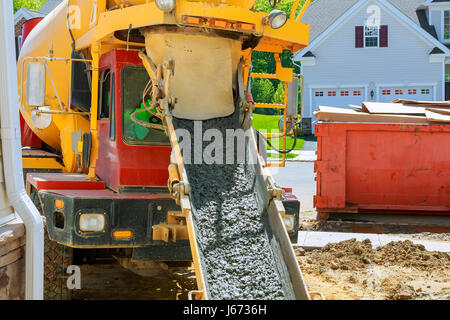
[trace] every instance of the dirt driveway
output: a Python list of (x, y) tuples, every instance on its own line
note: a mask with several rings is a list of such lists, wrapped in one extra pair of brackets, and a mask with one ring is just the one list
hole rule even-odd
[(432, 252), (426, 251), (423, 246), (413, 244), (410, 240), (393, 242), (374, 250), (369, 240), (359, 242), (354, 239), (335, 244), (329, 244), (321, 249), (306, 251), (300, 247), (295, 250), (306, 282), (310, 291), (322, 293), (327, 300), (403, 300), (419, 299), (450, 300), (450, 257), (449, 253)]

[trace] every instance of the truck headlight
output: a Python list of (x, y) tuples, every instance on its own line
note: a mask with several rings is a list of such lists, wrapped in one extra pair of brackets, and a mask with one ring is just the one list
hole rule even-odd
[(87, 214), (82, 214), (81, 213), (79, 222), (80, 226), (80, 230), (83, 232), (99, 232), (104, 231), (105, 227), (105, 218), (104, 214), (92, 213), (85, 213)]
[(268, 19), (268, 24), (272, 27), (270, 28), (276, 29), (280, 28), (285, 25), (285, 24), (287, 21), (287, 14), (284, 12), (280, 10), (274, 10), (272, 11), (271, 11), (267, 19)]
[(169, 12), (175, 9), (176, 1), (177, 0), (156, 0), (156, 6), (161, 10), (165, 12)]

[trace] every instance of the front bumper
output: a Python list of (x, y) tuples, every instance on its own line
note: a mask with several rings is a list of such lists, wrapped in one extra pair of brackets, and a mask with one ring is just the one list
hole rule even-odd
[[(167, 223), (167, 212), (180, 210), (173, 199), (164, 194), (160, 197), (144, 198), (76, 198), (46, 191), (40, 191), (39, 196), (46, 219), (47, 229), (50, 239), (63, 245), (75, 248), (134, 248), (133, 255), (135, 259), (156, 260), (191, 260), (190, 244), (188, 240), (168, 241), (154, 240), (153, 226)], [(105, 218), (105, 228), (100, 232), (83, 232), (80, 228), (80, 214), (92, 213), (103, 214)], [(299, 203), (296, 199), (291, 197), (283, 201), (286, 211), (286, 215), (292, 215), (295, 222), (294, 230), (288, 230), (292, 241), (296, 242), (299, 219)], [(113, 236), (115, 231), (132, 231), (132, 237), (125, 239), (118, 239)], [(63, 201), (65, 207), (57, 208), (55, 204), (55, 200)]]
[[(50, 192), (40, 191), (39, 195), (46, 221), (50, 239), (68, 246), (81, 248), (118, 247), (140, 247), (154, 244), (152, 226), (165, 222), (168, 211), (180, 210), (176, 203), (166, 195), (150, 199), (140, 198), (74, 198)], [(96, 213), (105, 215), (105, 226), (102, 232), (82, 232), (80, 228), (80, 214)], [(126, 231), (134, 233), (130, 239), (115, 239), (112, 234), (116, 231)], [(64, 208), (57, 208), (54, 200), (61, 200), (64, 204)]]

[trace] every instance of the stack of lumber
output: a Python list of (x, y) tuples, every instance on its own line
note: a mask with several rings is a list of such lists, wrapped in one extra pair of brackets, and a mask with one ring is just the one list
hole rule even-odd
[(323, 106), (319, 106), (317, 111), (314, 112), (315, 116), (319, 121), (340, 122), (360, 122), (383, 123), (408, 123), (417, 124), (450, 123), (450, 102), (432, 102), (426, 101), (404, 100), (398, 99), (391, 103), (365, 102), (360, 106), (353, 105), (349, 105), (351, 109)]

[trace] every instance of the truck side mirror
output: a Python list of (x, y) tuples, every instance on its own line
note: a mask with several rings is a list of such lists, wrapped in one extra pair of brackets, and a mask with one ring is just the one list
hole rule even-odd
[(43, 62), (31, 62), (27, 64), (26, 87), (26, 105), (34, 107), (41, 107), (45, 105), (46, 76), (45, 66)]

